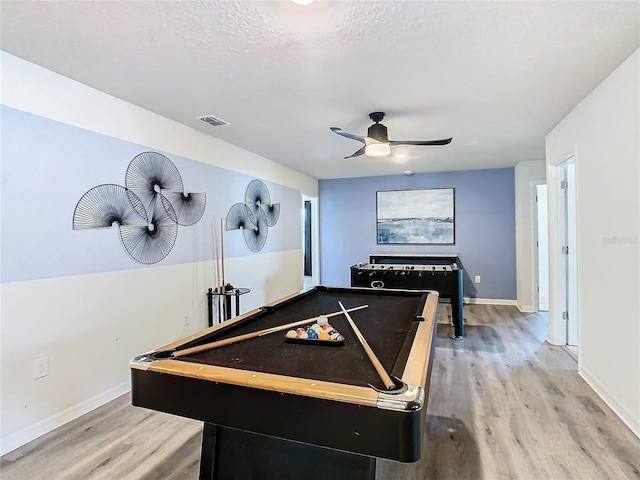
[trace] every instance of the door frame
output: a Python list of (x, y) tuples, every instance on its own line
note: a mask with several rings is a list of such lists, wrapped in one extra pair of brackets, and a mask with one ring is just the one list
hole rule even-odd
[[(534, 295), (535, 301), (535, 311), (540, 311), (540, 293), (539, 289), (540, 283), (540, 245), (539, 243), (541, 238), (540, 233), (540, 220), (538, 212), (540, 208), (539, 204), (538, 191), (538, 186), (544, 186), (546, 191), (548, 188), (546, 181), (531, 181), (532, 205), (534, 205), (533, 219), (534, 227), (534, 241), (536, 246), (535, 250), (534, 273), (534, 287), (536, 290)], [(548, 220), (548, 213), (547, 214), (547, 224), (546, 231), (548, 235), (542, 240), (546, 242), (547, 254), (547, 309), (543, 311), (548, 311), (549, 307), (550, 288), (549, 287), (549, 257), (548, 253), (549, 245)], [(548, 212), (548, 195), (543, 207)]]

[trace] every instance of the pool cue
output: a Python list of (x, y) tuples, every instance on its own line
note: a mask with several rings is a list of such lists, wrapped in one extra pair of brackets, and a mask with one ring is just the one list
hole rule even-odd
[[(216, 233), (215, 229), (216, 221), (215, 223), (215, 216), (212, 223), (212, 243), (213, 265), (213, 271), (215, 288), (213, 289), (217, 295), (218, 285), (218, 277), (217, 260)], [(212, 303), (212, 309), (213, 307), (213, 296), (211, 297)]]
[(224, 290), (226, 288), (225, 279), (224, 258), (224, 237), (223, 220), (221, 217), (220, 224), (220, 237), (221, 259), (221, 264), (222, 280), (222, 284)]
[(213, 239), (214, 244), (213, 246), (215, 266), (216, 282), (216, 289), (215, 287), (216, 294), (217, 312), (218, 320), (218, 324), (222, 323), (222, 314), (220, 308), (220, 277), (220, 268), (218, 254), (218, 244), (216, 232), (216, 223), (214, 217), (214, 221), (212, 225)]
[(340, 301), (337, 301), (339, 305), (350, 324), (353, 330), (364, 349), (382, 381), (385, 385), (386, 389), (390, 390), (394, 388), (395, 384), (384, 368), (355, 324), (348, 312)]
[[(173, 352), (173, 357), (178, 357), (209, 350), (223, 346), (232, 344), (284, 330), (288, 329), (308, 323), (316, 319), (321, 316), (330, 317), (338, 316), (343, 314), (343, 311), (336, 312), (324, 315), (320, 315), (291, 323), (241, 335), (213, 342), (198, 346), (192, 347), (186, 349)], [(368, 307), (368, 304), (348, 309), (349, 312), (363, 309)]]
[(224, 317), (225, 321), (226, 320), (231, 317), (231, 313), (226, 311), (227, 310), (226, 293), (225, 273), (224, 262), (224, 237), (223, 220), (221, 217), (220, 222), (220, 237), (221, 259), (221, 264), (222, 284), (221, 297), (225, 312)]

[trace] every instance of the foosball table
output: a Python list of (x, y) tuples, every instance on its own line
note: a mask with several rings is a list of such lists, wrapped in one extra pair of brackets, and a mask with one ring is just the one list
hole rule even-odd
[(460, 338), (464, 337), (463, 314), (463, 272), (457, 254), (441, 255), (369, 254), (369, 263), (359, 263), (350, 267), (352, 287), (386, 288), (393, 289), (420, 290), (435, 290), (439, 292), (441, 298), (447, 298), (451, 301), (452, 319), (452, 324), (454, 328), (454, 338)]

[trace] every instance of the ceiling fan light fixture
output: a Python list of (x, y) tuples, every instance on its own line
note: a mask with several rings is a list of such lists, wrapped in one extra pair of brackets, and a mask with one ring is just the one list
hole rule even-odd
[(391, 151), (389, 143), (384, 143), (380, 142), (367, 138), (366, 140), (365, 155), (370, 156), (385, 156), (389, 155)]

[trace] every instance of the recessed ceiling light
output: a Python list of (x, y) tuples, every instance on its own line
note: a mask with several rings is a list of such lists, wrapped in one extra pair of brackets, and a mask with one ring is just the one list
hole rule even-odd
[(313, 0), (292, 0), (293, 2), (299, 5), (307, 5), (313, 2)]

